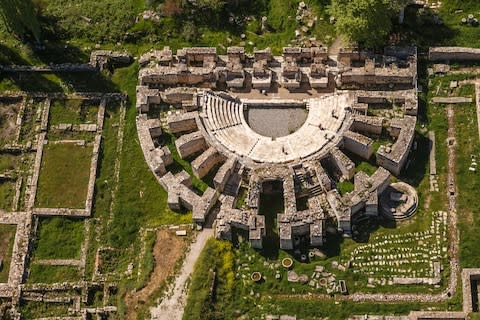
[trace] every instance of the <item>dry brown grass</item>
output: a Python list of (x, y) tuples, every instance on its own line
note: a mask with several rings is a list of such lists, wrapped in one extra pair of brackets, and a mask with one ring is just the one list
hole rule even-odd
[(138, 291), (132, 291), (127, 294), (125, 298), (125, 304), (127, 308), (126, 319), (131, 320), (137, 319), (137, 307), (147, 301), (154, 291), (164, 284), (168, 276), (174, 272), (174, 269), (177, 262), (181, 257), (186, 247), (186, 242), (184, 239), (177, 237), (173, 231), (166, 229), (157, 230), (155, 243), (153, 251), (155, 266), (147, 285)]

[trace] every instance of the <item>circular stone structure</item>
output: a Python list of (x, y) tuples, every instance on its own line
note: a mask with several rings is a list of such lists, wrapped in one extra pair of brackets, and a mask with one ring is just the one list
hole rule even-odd
[[(349, 94), (337, 94), (302, 100), (284, 100), (280, 99), (262, 100), (252, 100), (246, 99), (238, 100), (225, 94), (220, 95), (205, 91), (202, 98), (203, 112), (200, 113), (200, 125), (207, 134), (209, 144), (214, 145), (228, 157), (239, 156), (247, 163), (273, 163), (278, 164), (291, 162), (297, 159), (306, 159), (326, 153), (333, 147), (339, 144), (343, 137), (343, 132), (350, 128), (352, 121), (350, 107), (353, 103), (353, 96)], [(293, 133), (279, 137), (272, 137), (261, 135), (252, 129), (246, 119), (245, 112), (249, 105), (260, 105), (265, 108), (288, 108), (289, 104), (294, 109), (304, 104), (308, 110), (308, 114), (304, 123)], [(268, 124), (269, 119), (261, 119), (264, 126)]]
[(261, 273), (256, 271), (257, 272), (253, 272), (251, 275), (251, 277), (252, 281), (257, 282), (259, 282), (262, 278), (262, 277)]
[(416, 211), (418, 204), (418, 196), (416, 190), (411, 186), (403, 182), (396, 182), (388, 186), (380, 198), (380, 205), (382, 210), (382, 214), (389, 219), (394, 220), (402, 220), (411, 217)]
[(284, 258), (281, 263), (283, 267), (288, 269), (292, 267), (293, 265), (293, 260), (290, 258)]

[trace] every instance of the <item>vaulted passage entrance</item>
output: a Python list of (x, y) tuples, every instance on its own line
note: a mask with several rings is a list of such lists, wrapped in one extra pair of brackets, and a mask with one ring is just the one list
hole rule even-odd
[(277, 215), (284, 212), (283, 181), (277, 180), (272, 181), (267, 181), (262, 183), (262, 191), (260, 195), (259, 214), (265, 216), (265, 221), (266, 235), (263, 241), (263, 250), (265, 257), (272, 259), (277, 259), (279, 248), (279, 239), (277, 219)]

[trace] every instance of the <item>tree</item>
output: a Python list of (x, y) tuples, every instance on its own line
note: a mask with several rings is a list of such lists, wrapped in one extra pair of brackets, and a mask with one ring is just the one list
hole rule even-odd
[(30, 0), (0, 0), (0, 14), (2, 17), (7, 28), (12, 32), (23, 38), (24, 37), (29, 34), (33, 35), (36, 41), (40, 42), (40, 27), (37, 16), (37, 12), (34, 3)]
[(209, 10), (213, 10), (211, 11), (217, 12), (222, 11), (225, 6), (225, 1), (221, 0), (198, 0), (194, 2), (196, 6), (197, 6), (202, 9)]
[(383, 44), (386, 37), (392, 29), (392, 19), (397, 13), (402, 4), (406, 2), (405, 0), (332, 0), (332, 4), (329, 8), (329, 14), (336, 18), (336, 29), (337, 33), (344, 34), (349, 40), (358, 42), (358, 43), (368, 47), (375, 47)]

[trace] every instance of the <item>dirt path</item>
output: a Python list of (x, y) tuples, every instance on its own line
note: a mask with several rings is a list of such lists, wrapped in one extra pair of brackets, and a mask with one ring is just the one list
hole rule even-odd
[(213, 236), (213, 229), (203, 229), (197, 236), (195, 241), (190, 247), (177, 278), (174, 283), (169, 289), (165, 297), (158, 306), (150, 309), (152, 320), (181, 320), (183, 316), (184, 308), (185, 307), (188, 293), (187, 287), (187, 282), (191, 275), (195, 264), (208, 239)]
[(164, 283), (167, 278), (174, 270), (175, 264), (182, 255), (187, 245), (185, 240), (176, 236), (173, 231), (166, 229), (162, 229), (156, 231), (156, 240), (153, 251), (155, 266), (150, 279), (146, 286), (137, 292), (132, 291), (127, 294), (125, 298), (126, 306), (127, 308), (126, 319), (131, 320), (137, 320), (137, 307), (143, 302), (147, 301), (150, 295)]
[(331, 56), (337, 56), (340, 50), (340, 48), (345, 47), (346, 42), (344, 38), (342, 36), (338, 36), (334, 41), (330, 47), (328, 49), (328, 55)]
[(0, 136), (2, 141), (9, 142), (14, 138), (17, 126), (16, 123), (17, 119), (17, 115), (21, 107), (21, 103), (5, 104), (1, 103), (0, 114)]

